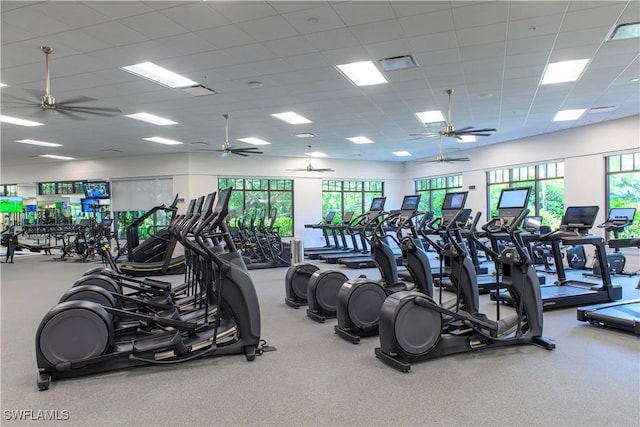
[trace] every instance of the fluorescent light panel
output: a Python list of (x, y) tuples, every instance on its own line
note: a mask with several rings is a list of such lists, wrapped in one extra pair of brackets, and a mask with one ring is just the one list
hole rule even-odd
[(165, 138), (161, 137), (149, 137), (147, 138), (143, 138), (141, 139), (145, 140), (162, 144), (169, 145), (178, 145), (183, 144), (182, 142)]
[(316, 136), (315, 134), (308, 132), (302, 132), (304, 133), (299, 133), (295, 134), (296, 137), (301, 138), (315, 138)]
[(467, 143), (476, 142), (476, 136), (472, 135), (459, 135), (458, 140), (457, 138), (458, 143)]
[(198, 83), (187, 78), (155, 64), (151, 62), (145, 62), (137, 64), (123, 67), (121, 69), (169, 87), (174, 88), (180, 88), (198, 85)]
[(542, 77), (541, 85), (575, 81), (579, 79), (590, 60), (589, 58), (583, 59), (557, 62), (548, 64)]
[(629, 23), (617, 25), (612, 32), (608, 40), (621, 40), (640, 37), (640, 22), (632, 22), (634, 23)]
[(21, 119), (9, 116), (1, 115), (0, 116), (0, 122), (2, 122), (23, 126), (28, 127), (41, 126), (45, 124), (37, 122)]
[(587, 109), (572, 109), (568, 110), (562, 110), (557, 113), (553, 120), (554, 121), (567, 121), (576, 120), (580, 118), (584, 113)]
[(304, 117), (294, 112), (283, 112), (270, 115), (274, 117), (284, 121), (290, 124), (301, 124), (312, 123), (311, 121)]
[(312, 152), (308, 153), (310, 157), (318, 158), (322, 158), (327, 157), (327, 155), (321, 152)]
[(395, 156), (402, 157), (408, 157), (413, 155), (410, 152), (406, 151), (396, 151), (391, 153), (395, 155)]
[(338, 70), (350, 80), (354, 84), (357, 86), (363, 86), (387, 83), (387, 81), (383, 74), (377, 68), (372, 61), (362, 61), (353, 63), (337, 65)]
[(356, 144), (370, 144), (374, 142), (365, 136), (355, 136), (357, 137), (353, 137), (345, 138), (348, 140)]
[(153, 124), (163, 126), (179, 124), (177, 122), (158, 116), (144, 112), (126, 115), (125, 117)]
[(444, 125), (446, 124), (446, 120), (444, 116), (440, 110), (432, 110), (428, 111), (418, 112), (415, 114), (419, 121), (424, 124), (429, 123), (441, 123)]
[(269, 142), (258, 138), (252, 137), (246, 137), (248, 138), (244, 138), (236, 139), (239, 141), (254, 145), (268, 145), (271, 143)]
[(0, 87), (6, 87), (7, 85), (8, 84), (1, 83), (0, 81)]
[(39, 155), (39, 157), (54, 159), (59, 160), (75, 160), (75, 158), (73, 157), (63, 156), (59, 155), (45, 154), (43, 155)]
[(28, 139), (23, 139), (19, 140), (16, 140), (16, 142), (26, 144), (41, 146), (50, 147), (58, 147), (63, 146), (62, 144), (54, 143), (43, 141)]

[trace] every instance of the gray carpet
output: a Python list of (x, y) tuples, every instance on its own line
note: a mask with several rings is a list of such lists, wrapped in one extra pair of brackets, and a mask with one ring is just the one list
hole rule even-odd
[[(242, 355), (205, 359), (167, 367), (150, 366), (73, 379), (55, 380), (47, 392), (37, 392), (34, 347), (35, 330), (44, 314), (91, 264), (52, 261), (49, 255), (18, 256), (14, 265), (1, 264), (2, 376), (2, 425), (129, 426), (292, 425), (400, 425), (611, 426), (640, 426), (640, 340), (632, 334), (598, 328), (577, 322), (575, 308), (545, 313), (545, 334), (557, 341), (557, 349), (551, 352), (532, 346), (509, 347), (470, 353), (414, 364), (409, 374), (397, 372), (376, 359), (372, 351), (378, 344), (378, 337), (365, 339), (358, 346), (345, 342), (333, 333), (334, 320), (320, 325), (305, 317), (305, 309), (294, 310), (284, 305), (284, 269), (252, 271), (261, 304), (263, 337), (279, 350), (262, 355), (250, 364)], [(634, 289), (637, 278), (615, 278), (624, 285), (624, 299), (640, 298), (640, 291)], [(68, 414), (68, 420), (48, 421), (37, 420), (39, 410), (57, 411), (59, 419)], [(363, 273), (378, 278), (376, 270), (343, 270), (351, 278)], [(483, 295), (483, 307), (491, 318), (496, 308)], [(29, 415), (30, 421), (11, 420), (18, 414)]]

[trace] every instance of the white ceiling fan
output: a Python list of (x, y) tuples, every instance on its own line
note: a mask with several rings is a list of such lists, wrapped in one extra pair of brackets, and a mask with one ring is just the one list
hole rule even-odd
[(296, 171), (317, 172), (321, 173), (326, 172), (334, 172), (334, 169), (328, 168), (316, 168), (312, 165), (311, 160), (311, 145), (308, 146), (309, 151), (307, 155), (309, 160), (308, 164), (306, 168), (302, 168), (286, 169), (286, 171)]
[(451, 113), (451, 97), (454, 91), (451, 89), (447, 89), (446, 92), (448, 96), (448, 115), (444, 130), (437, 132), (429, 132), (425, 133), (411, 134), (412, 139), (418, 139), (436, 137), (453, 137), (460, 141), (464, 139), (463, 136), (491, 136), (490, 132), (494, 132), (497, 130), (493, 128), (475, 128), (472, 126), (468, 126), (458, 130), (456, 130), (452, 122)]
[(18, 104), (25, 107), (35, 107), (39, 109), (38, 114), (42, 115), (52, 112), (58, 112), (70, 118), (78, 120), (83, 120), (84, 118), (77, 115), (75, 113), (91, 114), (99, 116), (112, 117), (122, 113), (121, 109), (113, 108), (89, 107), (74, 105), (98, 100), (94, 98), (83, 96), (76, 97), (62, 102), (57, 102), (55, 98), (51, 95), (49, 56), (55, 49), (47, 46), (43, 46), (39, 49), (45, 54), (45, 69), (46, 71), (44, 96), (40, 90), (24, 89), (38, 99), (38, 101), (20, 98), (6, 94), (2, 96), (15, 100), (7, 102)]

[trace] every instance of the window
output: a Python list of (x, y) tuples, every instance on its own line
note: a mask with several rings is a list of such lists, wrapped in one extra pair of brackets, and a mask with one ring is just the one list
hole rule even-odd
[(82, 181), (66, 181), (64, 182), (46, 182), (38, 183), (38, 195), (60, 195), (79, 194), (83, 194)]
[(330, 211), (336, 211), (336, 216), (334, 223), (341, 221), (345, 212), (353, 212), (355, 217), (368, 211), (372, 200), (376, 197), (382, 197), (384, 194), (383, 188), (384, 188), (383, 182), (379, 181), (352, 181), (330, 180), (322, 180), (322, 216), (324, 217)]
[(219, 189), (234, 187), (229, 204), (229, 216), (233, 225), (235, 219), (255, 213), (257, 218), (264, 209), (267, 216), (273, 208), (277, 208), (277, 215), (274, 227), (278, 229), (281, 236), (288, 237), (293, 236), (293, 180), (285, 179), (241, 178), (219, 178), (218, 185)]
[(419, 210), (425, 212), (432, 212), (435, 217), (442, 216), (441, 208), (446, 192), (462, 191), (462, 179), (461, 175), (450, 175), (452, 176), (439, 177), (417, 180), (415, 182), (415, 193), (421, 195)]
[(610, 208), (636, 208), (635, 218), (632, 224), (620, 233), (620, 238), (624, 238), (637, 237), (640, 233), (640, 193), (638, 190), (640, 187), (640, 152), (633, 153), (610, 156), (606, 158), (606, 193), (607, 215)]
[(497, 203), (502, 189), (520, 187), (530, 187), (531, 191), (528, 206), (531, 215), (538, 215), (543, 217), (543, 224), (548, 225), (552, 228), (557, 228), (564, 213), (564, 162), (553, 162), (544, 164), (520, 166), (506, 169), (491, 170), (487, 172), (487, 201), (490, 217), (497, 216)]
[(0, 185), (0, 196), (18, 196), (17, 184), (6, 184), (4, 185)]

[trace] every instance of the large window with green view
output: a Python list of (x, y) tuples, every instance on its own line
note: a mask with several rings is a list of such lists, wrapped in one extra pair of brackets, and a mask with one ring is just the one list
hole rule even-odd
[(83, 181), (65, 181), (63, 182), (44, 182), (38, 183), (38, 195), (60, 195), (79, 194), (83, 194)]
[(294, 215), (293, 208), (293, 180), (287, 179), (241, 178), (219, 178), (218, 185), (220, 189), (234, 187), (229, 204), (229, 216), (230, 222), (233, 226), (237, 221), (244, 218), (246, 222), (252, 216), (259, 218), (263, 211), (267, 219), (273, 207), (277, 209), (277, 215), (274, 226), (279, 232), (280, 236), (287, 237), (293, 236), (293, 219)]
[(369, 210), (372, 199), (376, 197), (382, 197), (384, 194), (384, 183), (381, 181), (354, 181), (332, 180), (322, 180), (322, 210), (323, 218), (330, 211), (335, 211), (336, 215), (333, 222), (336, 223), (340, 222), (345, 212), (353, 212), (355, 217)]
[(548, 225), (552, 228), (557, 228), (564, 213), (564, 162), (553, 162), (542, 164), (521, 166), (510, 168), (487, 171), (487, 202), (491, 218), (497, 215), (497, 205), (502, 188), (528, 187), (532, 188), (527, 206), (531, 216), (535, 215), (542, 216), (544, 225)]
[(606, 158), (606, 174), (607, 184), (606, 189), (607, 215), (610, 208), (636, 208), (635, 218), (632, 224), (619, 234), (621, 238), (640, 237), (640, 152), (635, 153), (621, 154), (610, 156)]
[(461, 175), (452, 175), (450, 176), (438, 177), (416, 180), (415, 183), (415, 192), (421, 196), (420, 201), (419, 210), (425, 212), (432, 212), (436, 218), (442, 215), (441, 209), (444, 198), (447, 192), (456, 192), (462, 190), (462, 179)]

